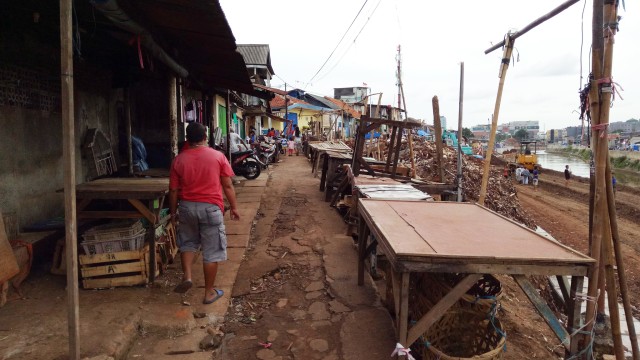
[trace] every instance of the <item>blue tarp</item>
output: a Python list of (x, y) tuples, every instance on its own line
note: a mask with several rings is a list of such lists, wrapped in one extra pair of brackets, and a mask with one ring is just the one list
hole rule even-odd
[[(376, 132), (374, 132), (374, 138), (379, 138), (381, 134), (382, 133)], [(369, 139), (371, 137), (369, 132), (365, 135), (365, 139)]]
[(417, 133), (418, 136), (424, 137), (428, 136), (428, 133), (423, 130), (418, 130)]

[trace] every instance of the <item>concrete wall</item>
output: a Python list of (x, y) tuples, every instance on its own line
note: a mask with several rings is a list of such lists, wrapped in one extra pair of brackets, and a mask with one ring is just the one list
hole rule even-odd
[[(64, 215), (63, 195), (60, 191), (63, 187), (62, 158), (62, 126), (60, 110), (44, 111), (13, 104), (0, 105), (0, 212), (15, 212), (18, 216), (18, 224), (20, 228), (24, 226), (56, 216)], [(117, 142), (117, 124), (114, 112), (114, 100), (117, 93), (98, 81), (88, 88), (81, 80), (76, 80), (75, 112), (76, 178), (78, 183), (86, 181), (92, 161), (83, 157), (81, 146), (87, 129), (97, 127), (111, 140), (115, 150)], [(43, 73), (43, 76), (57, 76), (57, 74)]]

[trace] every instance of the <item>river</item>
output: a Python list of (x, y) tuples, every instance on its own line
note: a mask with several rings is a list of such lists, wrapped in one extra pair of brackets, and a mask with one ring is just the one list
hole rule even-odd
[(542, 167), (544, 169), (549, 169), (562, 172), (564, 171), (566, 165), (568, 165), (573, 175), (586, 178), (589, 178), (589, 173), (590, 171), (588, 163), (576, 157), (569, 157), (553, 153), (547, 153), (543, 150), (537, 152), (538, 158), (538, 162)]

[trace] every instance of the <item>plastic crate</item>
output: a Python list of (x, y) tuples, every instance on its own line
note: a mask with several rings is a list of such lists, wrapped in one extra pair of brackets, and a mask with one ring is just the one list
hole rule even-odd
[(92, 242), (93, 241), (118, 240), (131, 237), (138, 234), (145, 229), (140, 219), (134, 222), (115, 222), (94, 227), (86, 231), (83, 235), (84, 241)]
[(134, 235), (113, 240), (98, 240), (90, 241), (84, 240), (81, 244), (84, 250), (85, 254), (89, 255), (107, 253), (113, 253), (127, 251), (134, 251), (143, 248), (146, 232), (144, 228)]

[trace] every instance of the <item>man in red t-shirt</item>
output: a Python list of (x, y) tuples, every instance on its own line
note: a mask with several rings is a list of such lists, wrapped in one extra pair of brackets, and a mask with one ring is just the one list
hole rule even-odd
[(203, 125), (195, 122), (187, 126), (186, 133), (189, 149), (182, 152), (173, 161), (170, 172), (170, 189), (169, 196), (171, 220), (175, 227), (177, 215), (181, 216), (178, 231), (178, 241), (181, 253), (182, 268), (184, 273), (182, 282), (173, 291), (183, 293), (192, 288), (192, 264), (196, 253), (201, 247), (203, 258), (203, 268), (205, 279), (205, 289), (204, 304), (211, 304), (223, 295), (223, 290), (214, 288), (214, 285), (219, 261), (227, 260), (226, 247), (227, 243), (223, 219), (224, 211), (223, 191), (229, 202), (232, 220), (239, 220), (239, 215), (237, 210), (235, 193), (231, 178), (234, 174), (229, 162), (223, 154), (207, 146), (206, 141), (206, 130)]

